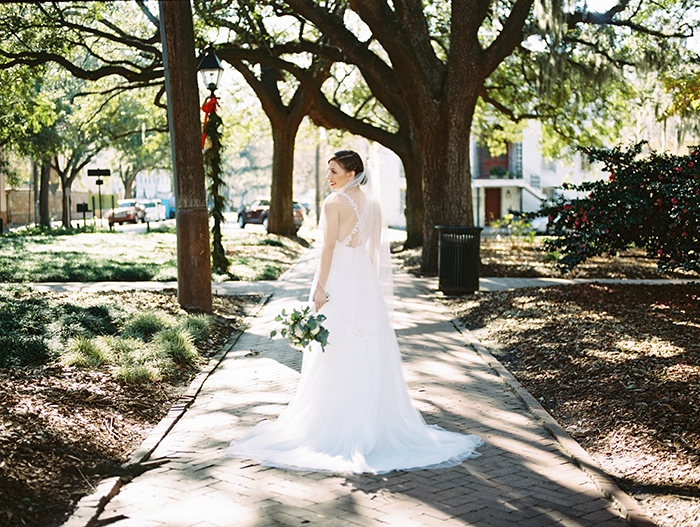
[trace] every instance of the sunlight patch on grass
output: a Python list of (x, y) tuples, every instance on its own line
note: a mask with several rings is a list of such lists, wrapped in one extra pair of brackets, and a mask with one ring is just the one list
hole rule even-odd
[[(72, 282), (115, 281), (177, 281), (177, 268), (176, 235), (170, 228), (143, 233), (133, 233), (112, 231), (57, 235), (36, 234), (24, 236), (16, 235), (5, 238), (0, 246), (0, 281), (9, 283), (26, 282)], [(304, 249), (304, 245), (297, 240), (258, 232), (235, 231), (226, 235), (223, 241), (232, 262), (229, 274), (214, 277), (215, 281), (238, 280), (275, 280), (298, 258)]]

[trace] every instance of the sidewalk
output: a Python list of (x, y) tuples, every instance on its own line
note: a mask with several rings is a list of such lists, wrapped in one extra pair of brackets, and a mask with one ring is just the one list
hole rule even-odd
[[(435, 423), (449, 430), (479, 434), (484, 441), (480, 457), (448, 469), (398, 472), (382, 475), (341, 475), (288, 471), (258, 466), (250, 461), (222, 458), (228, 443), (264, 417), (275, 417), (294, 395), (302, 357), (282, 340), (267, 338), (279, 310), (306, 298), (314, 263), (309, 252), (284, 280), (264, 286), (273, 296), (203, 384), (192, 403), (163, 437), (164, 426), (158, 426), (132, 461), (166, 462), (122, 485), (115, 477), (102, 483), (96, 493), (83, 499), (65, 527), (84, 527), (92, 517), (92, 525), (114, 525), (118, 527), (337, 526), (434, 526), (533, 527), (554, 525), (573, 526), (629, 526), (623, 515), (631, 516), (633, 525), (653, 525), (639, 512), (636, 502), (620, 491), (594, 464), (589, 457), (468, 331), (456, 328), (447, 312), (428, 289), (432, 281), (396, 275), (395, 324), (404, 359), (404, 370), (413, 399), (428, 423)], [(238, 292), (239, 284), (215, 284), (221, 292)], [(500, 280), (489, 285), (505, 289), (508, 283)], [(114, 493), (102, 512), (94, 516), (109, 495)], [(614, 495), (614, 500), (604, 497), (601, 490)]]

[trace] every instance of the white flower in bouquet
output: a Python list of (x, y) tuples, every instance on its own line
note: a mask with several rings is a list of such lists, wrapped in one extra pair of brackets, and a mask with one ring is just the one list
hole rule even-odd
[[(274, 319), (282, 324), (281, 335), (287, 338), (290, 343), (294, 346), (301, 349), (307, 348), (313, 342), (318, 342), (321, 346), (322, 351), (325, 351), (329, 333), (327, 329), (323, 327), (322, 322), (326, 320), (325, 315), (313, 313), (310, 306), (305, 306), (301, 310), (294, 308), (289, 314), (284, 310)], [(271, 339), (277, 334), (277, 330), (273, 330), (270, 335)]]

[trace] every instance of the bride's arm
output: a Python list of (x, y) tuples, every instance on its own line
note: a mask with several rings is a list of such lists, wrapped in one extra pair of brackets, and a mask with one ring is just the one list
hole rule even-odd
[(332, 261), (333, 252), (338, 234), (339, 226), (339, 210), (337, 204), (328, 199), (324, 204), (322, 215), (324, 216), (323, 227), (323, 248), (322, 246), (319, 268), (318, 282), (313, 295), (316, 311), (319, 311), (327, 301), (326, 291), (325, 289)]

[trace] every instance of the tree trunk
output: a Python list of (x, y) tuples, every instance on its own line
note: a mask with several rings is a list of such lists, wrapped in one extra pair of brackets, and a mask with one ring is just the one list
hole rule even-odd
[(62, 222), (62, 226), (69, 231), (71, 229), (70, 218), (70, 190), (72, 183), (72, 179), (67, 174), (69, 169), (67, 167), (65, 173), (58, 170), (58, 159), (54, 157), (53, 163), (59, 176), (61, 187), (61, 200), (62, 210), (61, 214)]
[(272, 177), (268, 223), (268, 232), (280, 235), (291, 236), (296, 234), (293, 212), (293, 173), (295, 140), (300, 120), (287, 118), (278, 120), (272, 125), (273, 141), (273, 152)]
[(71, 207), (70, 198), (70, 185), (65, 177), (61, 177), (62, 199), (62, 226), (68, 230), (72, 229), (71, 228), (70, 219), (70, 205)]
[(177, 212), (178, 301), (183, 308), (190, 311), (212, 312), (211, 263), (201, 138), (200, 105), (198, 99), (197, 78), (194, 43), (194, 31), (190, 1), (170, 2), (159, 0), (165, 74), (165, 81), (168, 105), (168, 116), (173, 156), (173, 169), (176, 182)]
[(136, 174), (132, 174), (134, 175), (129, 175), (126, 179), (122, 180), (123, 186), (124, 184), (125, 190), (124, 199), (130, 199), (133, 195), (133, 187), (135, 180)]
[(456, 119), (448, 114), (443, 118), (437, 120), (434, 132), (422, 146), (423, 185), (424, 209), (423, 229), (424, 239), (422, 261), (422, 273), (436, 275), (438, 268), (438, 234), (435, 227), (439, 225), (473, 226), (473, 210), (471, 188), (470, 155), (470, 125), (474, 109), (473, 104), (469, 107), (460, 106), (462, 114)]
[(51, 229), (51, 222), (49, 200), (49, 183), (51, 167), (50, 160), (48, 159), (42, 159), (41, 164), (40, 189), (39, 194), (39, 222), (41, 227)]
[(424, 209), (422, 181), (421, 171), (422, 167), (420, 157), (415, 155), (416, 151), (414, 148), (404, 156), (402, 158), (406, 180), (406, 199), (404, 212), (406, 220), (406, 240), (404, 244), (404, 249), (416, 248), (423, 245), (423, 221)]

